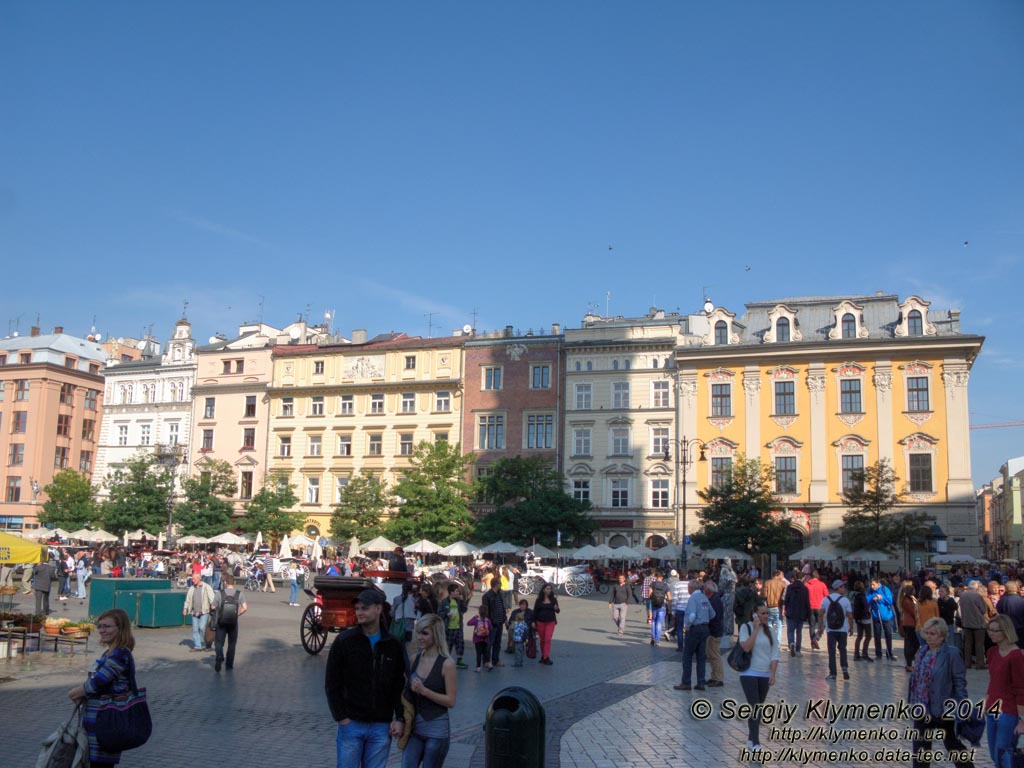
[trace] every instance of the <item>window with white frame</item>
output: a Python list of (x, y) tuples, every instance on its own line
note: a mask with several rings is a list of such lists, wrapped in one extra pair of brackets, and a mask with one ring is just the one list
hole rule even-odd
[(339, 413), (342, 415), (354, 415), (354, 395), (341, 395), (339, 398)]
[(402, 393), (401, 398), (401, 413), (414, 413), (416, 409), (416, 399), (414, 393)]
[(402, 456), (413, 456), (413, 433), (400, 433), (399, 438), (399, 454)]
[(907, 332), (909, 336), (923, 336), (924, 334), (923, 320), (921, 312), (915, 309), (909, 312), (907, 318)]
[(776, 321), (775, 336), (775, 340), (778, 342), (789, 342), (791, 338), (791, 328), (789, 319), (785, 317), (781, 317)]
[(251, 499), (253, 494), (253, 479), (254, 473), (251, 471), (242, 471), (240, 474), (240, 488), (239, 499)]
[(842, 480), (842, 489), (843, 493), (860, 492), (864, 490), (864, 459), (863, 455), (844, 454), (841, 458)]
[(540, 364), (531, 366), (531, 388), (536, 389), (546, 389), (550, 388), (551, 384), (550, 378), (551, 374), (551, 366), (548, 364)]
[(322, 435), (309, 435), (307, 456), (314, 457), (318, 457), (322, 456)]
[(478, 448), (485, 450), (497, 450), (504, 449), (505, 445), (505, 439), (504, 428), (505, 424), (503, 415), (492, 414), (488, 415), (482, 415), (479, 417)]
[(610, 480), (610, 506), (613, 508), (622, 508), (629, 507), (630, 501), (630, 495), (629, 488), (630, 482), (628, 478), (615, 478)]
[(444, 391), (437, 391), (435, 398), (435, 412), (451, 412), (451, 392), (446, 390)]
[(527, 434), (526, 449), (551, 449), (553, 441), (553, 414), (527, 414)]
[(281, 398), (281, 417), (290, 417), (294, 416), (294, 398), (290, 396)]
[(926, 412), (930, 411), (929, 385), (928, 377), (924, 376), (907, 377), (907, 410), (910, 412)]
[(590, 427), (582, 427), (573, 429), (573, 456), (591, 456), (592, 446), (592, 433)]
[(121, 424), (123, 425), (118, 425), (118, 431), (117, 444), (120, 446), (126, 446), (128, 443), (128, 425)]
[(376, 393), (371, 394), (370, 405), (370, 414), (383, 414), (385, 411), (385, 397), (383, 393)]
[(383, 435), (378, 433), (368, 435), (368, 455), (373, 456), (382, 456), (383, 452)]
[(841, 319), (841, 337), (844, 339), (853, 339), (857, 337), (857, 322), (855, 316), (851, 313), (845, 313)]
[(320, 477), (307, 477), (306, 482), (306, 498), (305, 500), (307, 504), (319, 504), (320, 500)]
[(337, 477), (335, 487), (335, 503), (338, 504), (342, 503), (344, 489), (349, 485), (349, 477), (345, 476), (346, 477)]
[(178, 444), (179, 440), (179, 430), (180, 426), (178, 422), (170, 422), (168, 425), (168, 443), (173, 446)]
[(324, 396), (313, 396), (311, 399), (311, 410), (310, 412), (312, 416), (324, 416)]
[(662, 456), (667, 455), (669, 448), (669, 427), (665, 426), (658, 426), (651, 429), (651, 454)]
[(579, 383), (574, 385), (575, 401), (575, 408), (578, 410), (590, 410), (592, 407), (592, 398), (593, 386), (589, 383)]
[(404, 358), (404, 370), (415, 370), (416, 366), (416, 355), (406, 355)]
[(206, 397), (204, 403), (204, 418), (209, 419), (215, 418), (215, 397)]
[(725, 417), (732, 416), (731, 397), (731, 384), (712, 384), (712, 417)]
[(291, 436), (279, 436), (279, 447), (278, 456), (285, 458), (291, 457), (292, 453), (292, 440)]
[(652, 384), (652, 407), (659, 408), (665, 408), (670, 407), (670, 383), (667, 381), (654, 381)]
[(651, 481), (651, 507), (655, 509), (665, 509), (669, 508), (669, 479), (656, 479)]
[(591, 496), (590, 480), (573, 480), (572, 487), (572, 494), (574, 500), (581, 503), (590, 502)]
[(630, 407), (630, 386), (629, 382), (613, 382), (612, 387), (612, 407), (623, 409)]
[(342, 457), (348, 457), (352, 456), (352, 434), (338, 434), (337, 451), (337, 456)]
[(245, 405), (244, 407), (243, 418), (256, 418), (257, 398), (255, 395), (248, 395), (245, 399)]
[(781, 494), (797, 494), (797, 458), (794, 456), (777, 456), (775, 459), (775, 469), (776, 493)]
[(489, 366), (482, 369), (482, 389), (487, 390), (498, 390), (502, 389), (502, 367), (498, 366)]
[(630, 454), (630, 429), (627, 427), (613, 427), (610, 431), (610, 443), (611, 451), (610, 455), (615, 456), (626, 456)]
[(714, 341), (715, 345), (727, 345), (729, 340), (728, 325), (724, 320), (720, 320), (715, 323), (714, 330)]
[(149, 445), (151, 438), (151, 424), (140, 424), (140, 445)]
[(324, 361), (314, 361), (314, 368), (313, 372), (315, 375), (324, 374)]

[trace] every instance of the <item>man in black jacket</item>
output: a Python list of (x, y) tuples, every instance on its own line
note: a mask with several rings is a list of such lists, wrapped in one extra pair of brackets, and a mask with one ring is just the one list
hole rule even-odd
[(794, 571), (793, 578), (783, 594), (783, 615), (786, 621), (789, 651), (791, 657), (801, 654), (803, 626), (810, 618), (811, 613), (809, 593), (804, 581), (806, 576), (799, 571)]
[(386, 768), (391, 736), (400, 736), (405, 725), (401, 695), (405, 684), (406, 664), (404, 650), (400, 642), (383, 630), (380, 622), (385, 596), (376, 589), (365, 589), (356, 599), (354, 606), (358, 626), (343, 632), (332, 644), (326, 667), (325, 690), (333, 719), (338, 723), (337, 740), (337, 768)]
[(499, 575), (495, 573), (495, 577), (491, 583), (491, 588), (482, 596), (482, 604), (488, 608), (488, 613), (492, 626), (488, 639), (488, 650), (492, 666), (504, 666), (500, 661), (500, 653), (502, 645), (502, 632), (507, 620), (507, 606), (505, 606), (501, 590), (501, 580)]

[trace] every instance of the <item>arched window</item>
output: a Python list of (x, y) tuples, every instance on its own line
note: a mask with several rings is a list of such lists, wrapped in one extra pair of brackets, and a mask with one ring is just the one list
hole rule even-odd
[(618, 370), (619, 368), (619, 361), (617, 360), (613, 360), (612, 365), (613, 370)]
[(790, 322), (788, 318), (782, 317), (777, 320), (776, 325), (776, 341), (781, 342), (786, 342), (790, 341)]
[(917, 310), (911, 310), (908, 315), (908, 336), (923, 336), (923, 322), (921, 312)]
[(853, 314), (847, 313), (843, 315), (841, 322), (842, 339), (852, 339), (856, 338), (856, 320)]
[(581, 371), (582, 367), (580, 361), (576, 361), (575, 364), (575, 369), (577, 372)]
[(724, 320), (719, 320), (715, 325), (714, 331), (715, 335), (715, 345), (728, 345), (728, 325)]
[(653, 358), (652, 361), (652, 367), (656, 370), (659, 366), (659, 361), (657, 358)]

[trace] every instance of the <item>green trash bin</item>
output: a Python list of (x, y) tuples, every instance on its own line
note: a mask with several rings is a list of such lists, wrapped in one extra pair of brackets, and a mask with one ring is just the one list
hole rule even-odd
[(97, 617), (102, 613), (115, 607), (125, 607), (115, 604), (115, 594), (120, 591), (131, 590), (171, 590), (171, 580), (163, 579), (130, 578), (94, 577), (88, 579), (87, 586), (89, 592), (88, 615), (92, 617)]
[(185, 592), (165, 590), (146, 590), (138, 592), (139, 598), (139, 607), (137, 621), (138, 627), (174, 627), (192, 623), (190, 617), (183, 615)]
[(132, 623), (136, 623), (138, 615), (139, 600), (140, 590), (117, 590), (114, 594), (114, 608), (119, 608), (126, 611)]
[(520, 687), (510, 687), (497, 692), (486, 711), (485, 727), (485, 768), (543, 768), (545, 760), (546, 716), (540, 701), (527, 689)]

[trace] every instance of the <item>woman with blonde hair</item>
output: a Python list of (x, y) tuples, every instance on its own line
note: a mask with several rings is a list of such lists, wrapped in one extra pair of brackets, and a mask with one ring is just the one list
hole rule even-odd
[(987, 634), (993, 645), (987, 652), (987, 665), (989, 672), (989, 682), (986, 694), (985, 707), (990, 712), (986, 717), (987, 740), (991, 757), (994, 765), (1001, 766), (1000, 759), (1004, 752), (1011, 751), (1018, 736), (1024, 735), (1024, 652), (1017, 646), (1018, 636), (1012, 621), (1008, 615), (998, 614), (987, 623)]
[(117, 608), (103, 612), (97, 619), (96, 627), (101, 643), (108, 648), (93, 665), (85, 682), (68, 692), (68, 697), (77, 704), (85, 704), (83, 723), (88, 736), (90, 768), (105, 768), (119, 764), (121, 752), (112, 753), (103, 751), (99, 746), (95, 731), (96, 717), (101, 698), (113, 695), (126, 694), (132, 690), (135, 674), (135, 666), (132, 654), (135, 645), (130, 618), (125, 610)]
[(450, 743), (449, 709), (455, 706), (457, 689), (456, 664), (450, 656), (445, 637), (445, 624), (439, 616), (432, 614), (421, 618), (416, 622), (415, 637), (420, 651), (411, 664), (405, 696), (414, 703), (416, 713), (402, 759), (402, 768), (440, 768), (444, 763)]

